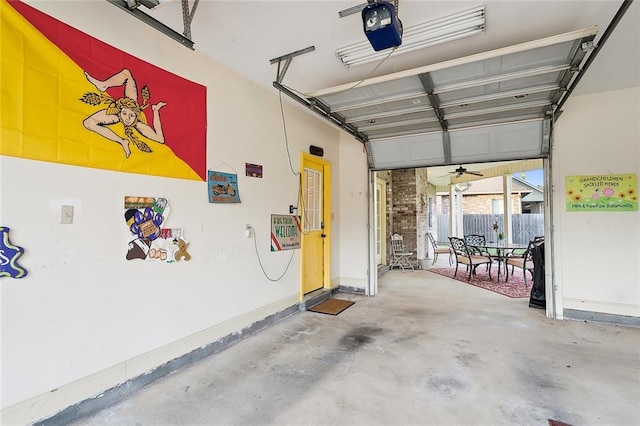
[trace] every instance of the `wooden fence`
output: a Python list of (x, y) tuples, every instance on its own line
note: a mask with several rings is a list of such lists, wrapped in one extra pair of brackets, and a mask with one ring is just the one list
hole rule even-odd
[[(537, 236), (544, 236), (544, 214), (514, 214), (512, 217), (512, 229), (513, 243), (526, 244)], [(474, 234), (484, 235), (487, 241), (495, 241), (497, 236), (493, 228), (494, 223), (498, 223), (499, 227), (499, 231), (503, 231), (503, 214), (465, 214), (463, 217), (463, 235)], [(444, 242), (448, 242), (449, 232), (449, 215), (437, 215), (437, 241)]]

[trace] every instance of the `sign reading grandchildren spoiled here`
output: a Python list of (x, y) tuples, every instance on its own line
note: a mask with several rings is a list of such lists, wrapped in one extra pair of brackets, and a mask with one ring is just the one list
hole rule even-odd
[(637, 175), (632, 173), (627, 174), (609, 175), (574, 176), (568, 176), (565, 179), (566, 193), (566, 203), (567, 211), (638, 211), (637, 182)]

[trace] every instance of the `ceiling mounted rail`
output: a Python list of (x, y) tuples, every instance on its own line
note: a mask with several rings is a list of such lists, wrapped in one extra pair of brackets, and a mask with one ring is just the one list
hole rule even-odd
[[(374, 1), (375, 0), (368, 0), (367, 3), (364, 3), (345, 9), (338, 12), (339, 18), (344, 18), (344, 17), (352, 15), (352, 14), (361, 13), (362, 9), (366, 6)], [(394, 6), (396, 11), (398, 11), (399, 4), (399, 0), (394, 0)]]
[(331, 112), (329, 108), (323, 105), (320, 101), (316, 100), (310, 101), (297, 95), (297, 94), (292, 91), (275, 80), (272, 85), (278, 90), (312, 111), (326, 119), (335, 125), (346, 131), (359, 141), (365, 144), (368, 140), (368, 137), (354, 126), (346, 122), (345, 118), (337, 114)]
[(418, 75), (419, 80), (427, 95), (443, 132), (446, 133), (448, 130), (448, 123), (447, 118), (445, 118), (444, 112), (441, 106), (441, 101), (438, 95), (434, 91), (434, 83), (432, 78), (429, 73), (423, 73)]
[(195, 13), (197, 7), (199, 3), (199, 0), (194, 0), (193, 8), (189, 12), (189, 5), (188, 0), (182, 0), (182, 5), (184, 36), (191, 40), (191, 24), (193, 20)]
[(290, 65), (293, 58), (301, 55), (315, 50), (315, 46), (310, 46), (303, 49), (298, 50), (279, 57), (274, 58), (269, 61), (271, 65), (278, 63), (278, 68), (276, 80), (277, 83), (281, 83)]
[(367, 3), (363, 3), (358, 5), (342, 10), (338, 12), (339, 18), (341, 18), (352, 15), (352, 14), (361, 13), (362, 9), (369, 4)]
[(300, 96), (285, 86), (281, 84), (293, 58), (315, 50), (315, 46), (310, 46), (269, 60), (271, 64), (278, 64), (276, 79), (273, 83), (274, 88), (275, 88), (297, 102), (346, 131), (362, 143), (366, 143), (368, 139), (366, 135), (358, 130), (354, 125), (347, 123), (343, 116), (331, 110), (328, 106), (318, 99), (307, 99)]
[(184, 27), (184, 35), (177, 32), (151, 16), (141, 11), (138, 6), (142, 5), (146, 7), (151, 7), (159, 5), (161, 1), (155, 0), (107, 0), (107, 1), (142, 21), (164, 34), (192, 50), (194, 50), (194, 43), (191, 39), (191, 31), (190, 26), (199, 0), (195, 0), (193, 9), (190, 13), (188, 0), (182, 0), (182, 7)]

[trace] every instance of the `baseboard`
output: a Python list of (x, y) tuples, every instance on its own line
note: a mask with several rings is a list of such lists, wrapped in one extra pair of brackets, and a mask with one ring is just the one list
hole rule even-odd
[(299, 311), (306, 311), (315, 306), (325, 301), (331, 297), (335, 293), (335, 289), (325, 289), (323, 288), (318, 290), (304, 296), (303, 301), (299, 305)]
[(365, 295), (365, 290), (364, 288), (356, 287), (344, 286), (340, 286), (337, 288), (337, 292), (342, 293), (352, 294)]
[(39, 395), (2, 410), (1, 425), (65, 425), (106, 408), (123, 400), (144, 386), (192, 363), (224, 349), (236, 342), (298, 312), (299, 295), (295, 294), (195, 334), (79, 380), (60, 387), (54, 391)]
[(563, 316), (565, 320), (578, 320), (592, 322), (597, 322), (636, 327), (640, 327), (640, 317), (629, 316), (612, 314), (595, 312), (583, 311), (571, 309), (563, 309)]
[(378, 265), (377, 270), (378, 277), (382, 276), (384, 274), (390, 270), (389, 266), (387, 265)]
[(579, 299), (568, 297), (563, 297), (562, 302), (562, 306), (564, 311), (590, 312), (623, 317), (640, 317), (640, 305), (630, 303), (612, 302), (596, 300), (583, 299)]
[(356, 289), (362, 289), (362, 292), (367, 287), (367, 283), (366, 279), (359, 278), (343, 277), (337, 277), (332, 280), (332, 287), (335, 288), (347, 289), (351, 288)]
[(365, 292), (363, 288), (355, 287), (341, 286), (337, 286), (330, 289), (322, 289), (310, 294), (305, 296), (304, 300), (299, 304), (299, 311), (306, 311), (315, 306), (325, 301), (330, 298), (339, 293), (356, 294), (360, 294), (364, 296)]

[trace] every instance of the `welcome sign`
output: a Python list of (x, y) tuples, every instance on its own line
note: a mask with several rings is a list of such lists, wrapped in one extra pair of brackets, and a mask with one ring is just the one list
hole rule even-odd
[(300, 232), (301, 230), (300, 221), (298, 217), (294, 215), (271, 215), (271, 251), (291, 250), (300, 248)]
[(565, 178), (566, 194), (566, 203), (567, 211), (638, 211), (637, 182), (637, 174), (602, 175), (578, 176), (569, 176)]

